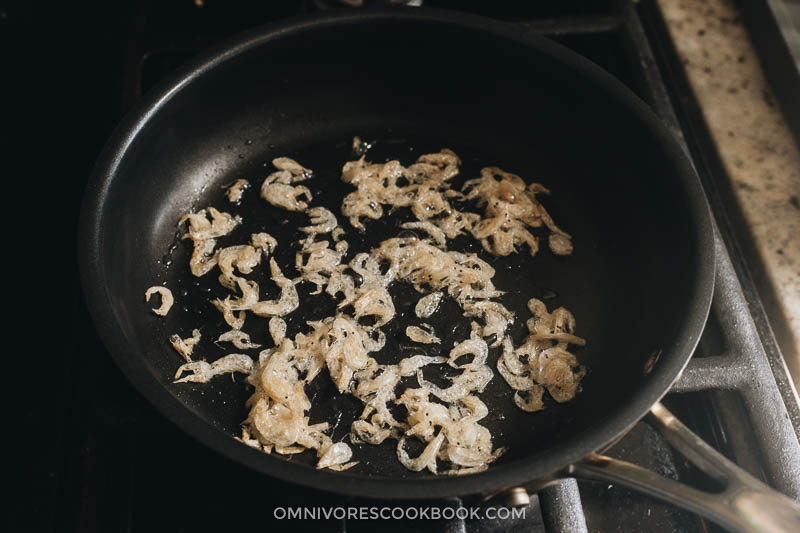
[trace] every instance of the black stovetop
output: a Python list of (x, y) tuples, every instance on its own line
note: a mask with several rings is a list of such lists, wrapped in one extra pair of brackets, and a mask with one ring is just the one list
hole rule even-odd
[[(204, 447), (166, 421), (133, 389), (105, 351), (81, 302), (76, 300), (74, 317), (67, 317), (65, 351), (56, 371), (65, 377), (57, 383), (60, 401), (50, 412), (56, 450), (43, 453), (26, 470), (37, 493), (25, 524), (35, 531), (202, 531), (311, 529), (321, 531), (496, 531), (561, 531), (582, 526), (590, 531), (714, 531), (716, 527), (692, 514), (618, 486), (588, 482), (566, 482), (533, 496), (524, 520), (361, 521), (357, 520), (278, 521), (271, 512), (277, 506), (402, 505), (395, 502), (358, 502), (281, 482), (248, 470)], [(769, 427), (776, 417), (765, 414), (788, 394), (785, 374), (771, 371), (778, 355), (719, 196), (719, 168), (716, 159), (653, 2), (599, 1), (541, 1), (515, 4), (498, 2), (441, 0), (424, 2), (430, 6), (464, 9), (517, 23), (559, 42), (594, 61), (620, 79), (653, 108), (684, 141), (694, 159), (717, 220), (717, 284), (712, 315), (692, 364), (665, 403), (696, 432), (741, 466), (780, 489), (798, 494), (800, 476), (780, 460), (780, 447), (796, 436), (797, 412), (788, 402), (790, 416), (778, 430)], [(292, 15), (335, 5), (335, 0), (255, 2), (206, 0), (204, 6), (190, 1), (121, 2), (102, 11), (109, 30), (100, 33), (106, 48), (96, 52), (97, 67), (105, 70), (87, 77), (103, 83), (95, 103), (96, 144), (141, 94), (187, 58), (235, 32)], [(651, 468), (660, 473), (702, 487), (709, 482), (671, 449), (656, 431), (641, 422), (611, 450), (610, 454)], [(746, 363), (754, 371), (741, 381), (718, 379)], [(438, 506), (474, 505), (468, 499), (433, 502)]]

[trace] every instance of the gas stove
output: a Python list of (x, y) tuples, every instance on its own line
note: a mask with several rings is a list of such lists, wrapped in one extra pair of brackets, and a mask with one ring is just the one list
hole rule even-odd
[[(720, 529), (691, 513), (620, 486), (572, 480), (561, 481), (531, 496), (523, 517), (479, 520), (453, 513), (438, 520), (363, 520), (345, 517), (284, 521), (273, 509), (305, 505), (323, 508), (433, 506), (441, 509), (476, 508), (499, 504), (467, 498), (430, 502), (374, 502), (354, 500), (282, 482), (248, 470), (203, 446), (166, 421), (136, 392), (113, 363), (98, 338), (84, 308), (78, 315), (68, 400), (59, 414), (61, 452), (54, 461), (50, 498), (37, 519), (47, 531), (221, 531), (253, 529), (336, 531), (453, 531), (466, 532), (515, 531), (623, 531), (676, 532), (715, 531)], [(465, 10), (515, 23), (552, 39), (585, 56), (616, 76), (651, 106), (682, 142), (695, 163), (715, 216), (716, 283), (711, 315), (694, 357), (663, 403), (713, 447), (760, 479), (794, 497), (800, 496), (800, 414), (789, 379), (743, 257), (729, 223), (719, 189), (726, 186), (711, 142), (669, 40), (658, 9), (653, 1), (542, 1), (523, 3), (429, 0), (427, 6)], [(126, 2), (122, 14), (116, 79), (107, 119), (113, 124), (142, 94), (188, 58), (235, 32), (293, 15), (321, 9), (357, 9), (362, 2), (332, 0), (255, 2), (187, 1), (181, 2)], [(669, 446), (658, 432), (642, 421), (606, 453), (689, 484), (710, 490), (714, 484)]]

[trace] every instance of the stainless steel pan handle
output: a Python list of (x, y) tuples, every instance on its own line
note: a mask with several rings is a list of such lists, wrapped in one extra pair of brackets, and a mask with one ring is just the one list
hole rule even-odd
[(724, 490), (719, 493), (705, 492), (660, 475), (628, 462), (596, 454), (592, 454), (567, 468), (565, 474), (579, 478), (600, 480), (622, 484), (649, 494), (695, 512), (731, 530), (745, 532), (768, 532), (795, 533), (800, 532), (800, 504), (766, 485), (730, 461), (706, 443), (682, 423), (659, 402), (650, 409), (650, 420), (671, 445), (699, 468), (723, 484)]

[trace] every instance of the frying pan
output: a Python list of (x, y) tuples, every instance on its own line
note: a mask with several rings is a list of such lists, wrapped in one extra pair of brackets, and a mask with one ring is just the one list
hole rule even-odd
[[(794, 504), (728, 464), (698, 443), (658, 402), (687, 364), (705, 324), (713, 287), (712, 223), (702, 190), (682, 150), (649, 109), (625, 87), (590, 62), (553, 43), (509, 25), (469, 15), (423, 9), (379, 9), (326, 14), (252, 30), (196, 60), (151, 92), (121, 123), (101, 154), (84, 199), (80, 232), (80, 265), (84, 292), (101, 337), (119, 366), (144, 396), (178, 426), (217, 451), (265, 474), (330, 491), (376, 498), (429, 498), (469, 494), (492, 495), (517, 486), (536, 488), (560, 476), (580, 475), (624, 482), (680, 503), (734, 528), (767, 527), (794, 529), (799, 515)], [(317, 205), (336, 205), (350, 189), (338, 179), (353, 135), (376, 141), (367, 158), (377, 162), (396, 157), (408, 165), (418, 154), (450, 147), (464, 159), (460, 179), (477, 176), (481, 166), (497, 165), (548, 187), (553, 195), (543, 201), (557, 222), (574, 237), (575, 253), (563, 259), (543, 250), (532, 260), (525, 249), (507, 258), (484, 257), (497, 268), (496, 285), (507, 292), (502, 301), (517, 313), (517, 339), (527, 316), (524, 304), (532, 295), (571, 309), (588, 344), (577, 356), (590, 370), (576, 399), (531, 415), (514, 407), (510, 390), (497, 375), (481, 396), (491, 411), (484, 423), (509, 453), (483, 473), (442, 477), (405, 471), (398, 463), (391, 444), (354, 447), (359, 466), (342, 473), (313, 469), (313, 458), (266, 455), (232, 439), (245, 415), (246, 386), (221, 377), (204, 386), (172, 383), (178, 360), (165, 338), (202, 326), (206, 342), (202, 357), (212, 360), (224, 352), (207, 341), (222, 330), (221, 318), (208, 304), (219, 284), (191, 278), (186, 267), (188, 250), (176, 239), (176, 221), (186, 212), (213, 204), (227, 211), (221, 188), (242, 176), (259, 186), (273, 157), (289, 155), (316, 172), (310, 184)], [(728, 479), (730, 490), (721, 496), (701, 496), (638, 468), (596, 455), (650, 411), (674, 446), (708, 470)], [(246, 223), (219, 246), (240, 242), (257, 229), (277, 236), (279, 263), (294, 264), (289, 245), (304, 217), (271, 207), (250, 190), (239, 209)], [(361, 406), (354, 399), (337, 395), (324, 374), (311, 385), (312, 420), (336, 420), (332, 438), (342, 440)], [(344, 224), (352, 247), (367, 247), (398, 233), (398, 216), (369, 222), (363, 234)], [(454, 304), (442, 308), (433, 324), (446, 346), (465, 337), (469, 325)], [(144, 288), (165, 282), (176, 296), (176, 307), (164, 320), (154, 316), (143, 301)], [(405, 348), (398, 324), (412, 299), (400, 286), (395, 294), (400, 316), (386, 327), (388, 349), (375, 357), (388, 362)], [(331, 312), (332, 304), (305, 304), (288, 318), (290, 333)], [(761, 512), (749, 519), (730, 491), (758, 495)], [(255, 341), (266, 343), (266, 322), (248, 321)], [(466, 238), (463, 249), (478, 251), (480, 246)], [(258, 274), (261, 287), (270, 287), (265, 271)], [(300, 284), (302, 302), (311, 289)]]

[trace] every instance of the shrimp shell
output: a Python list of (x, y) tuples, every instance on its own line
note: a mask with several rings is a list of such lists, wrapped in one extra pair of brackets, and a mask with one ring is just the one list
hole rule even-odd
[(161, 303), (159, 307), (152, 309), (152, 312), (160, 316), (166, 316), (173, 305), (174, 301), (174, 298), (171, 291), (167, 288), (162, 286), (152, 286), (145, 291), (145, 298), (146, 302), (149, 302), (152, 295), (155, 294), (159, 294), (161, 298)]

